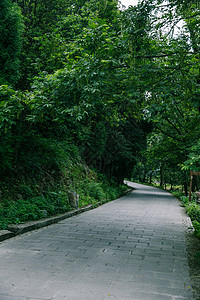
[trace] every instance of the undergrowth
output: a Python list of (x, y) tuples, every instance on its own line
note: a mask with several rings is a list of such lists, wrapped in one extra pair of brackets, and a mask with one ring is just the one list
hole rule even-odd
[(200, 206), (197, 201), (196, 195), (194, 194), (193, 193), (192, 200), (193, 201), (189, 201), (189, 197), (183, 196), (181, 197), (182, 203), (185, 208), (188, 215), (191, 219), (195, 232), (194, 232), (197, 237), (200, 238)]
[[(68, 191), (60, 191), (56, 192), (47, 192), (37, 196), (31, 197), (24, 197), (23, 199), (24, 193), (20, 194), (21, 198), (13, 200), (6, 201), (5, 199), (1, 202), (0, 207), (0, 230), (7, 229), (8, 225), (13, 224), (18, 224), (23, 223), (29, 221), (34, 221), (59, 214), (64, 213), (73, 209), (70, 205), (68, 198)], [(84, 207), (90, 204), (96, 204), (101, 201), (105, 201), (105, 202), (113, 200), (122, 195), (127, 189), (127, 187), (122, 185), (118, 187), (115, 185), (110, 185), (99, 182), (89, 181), (87, 185), (82, 186), (78, 187), (77, 191), (79, 195), (79, 208)]]
[[(73, 208), (70, 206), (68, 196), (70, 192), (75, 192), (79, 194), (79, 208), (102, 201), (110, 201), (122, 195), (127, 186), (117, 186), (114, 180), (108, 180), (106, 176), (101, 174), (87, 165), (80, 155), (79, 148), (75, 145), (70, 137), (56, 140), (50, 137), (46, 138), (36, 135), (32, 132), (25, 134), (24, 139), (19, 142), (18, 147), (17, 158), (11, 153), (4, 153), (4, 165), (0, 165), (0, 230), (7, 229), (9, 224), (17, 224), (29, 221), (33, 221), (67, 212)], [(10, 165), (8, 158), (10, 154)]]
[(91, 169), (77, 157), (73, 159), (68, 158), (65, 162), (65, 167), (60, 169), (55, 175), (48, 172), (45, 176), (45, 172), (40, 175), (40, 180), (36, 181), (31, 178), (22, 178), (21, 183), (17, 182), (8, 182), (10, 183), (1, 182), (0, 187), (0, 230), (7, 229), (10, 224), (18, 224), (30, 221), (34, 221), (67, 212), (73, 209), (69, 203), (68, 195), (69, 191), (74, 191), (79, 194), (79, 208), (84, 207), (90, 204), (96, 204), (101, 201), (109, 201), (121, 196), (127, 189), (126, 185), (117, 186), (114, 180), (108, 181), (105, 175), (100, 174), (96, 171)]

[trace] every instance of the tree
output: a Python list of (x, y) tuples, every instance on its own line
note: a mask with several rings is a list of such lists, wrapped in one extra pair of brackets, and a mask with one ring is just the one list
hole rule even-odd
[[(32, 82), (34, 77), (41, 73), (41, 72), (46, 71), (45, 67), (50, 61), (46, 58), (51, 51), (52, 53), (50, 54), (59, 57), (59, 50), (62, 38), (55, 31), (56, 25), (63, 17), (71, 12), (72, 1), (68, 0), (55, 0), (51, 1), (31, 0), (16, 0), (18, 1), (13, 0), (14, 3), (17, 2), (21, 9), (24, 21), (24, 28), (25, 26), (24, 34), (23, 47), (20, 59), (21, 61), (21, 77), (19, 82), (17, 88), (24, 90), (30, 89), (31, 82)], [(49, 70), (55, 71), (55, 64), (51, 67), (49, 64)], [(56, 67), (60, 68), (62, 66), (58, 63)], [(58, 56), (56, 54), (58, 51)]]
[[(152, 121), (154, 129), (152, 133), (160, 138), (149, 147), (146, 156), (144, 151), (139, 161), (140, 167), (143, 165), (143, 175), (148, 173), (147, 166), (152, 169), (148, 171), (150, 172), (160, 168), (160, 180), (162, 185), (166, 180), (170, 181), (169, 173), (178, 174), (179, 180), (184, 186), (187, 194), (188, 174), (180, 170), (179, 164), (185, 161), (195, 140), (198, 140), (200, 131), (199, 124), (199, 114), (197, 108), (199, 105), (199, 89), (198, 84), (199, 68), (197, 48), (197, 37), (196, 33), (193, 34), (195, 43), (192, 40), (191, 34), (188, 34), (189, 27), (187, 21), (184, 30), (177, 36), (173, 33), (175, 27), (180, 19), (184, 19), (183, 13), (187, 9), (182, 4), (178, 7), (173, 0), (168, 5), (162, 1), (141, 1), (138, 7), (133, 9), (136, 11), (143, 11), (143, 26), (139, 26), (139, 49), (134, 38), (131, 48), (137, 47), (135, 51), (131, 50), (132, 56), (132, 69), (128, 68), (132, 74), (132, 78), (137, 79), (132, 85), (139, 94), (141, 103), (138, 107), (143, 118)], [(198, 24), (198, 12), (195, 7), (193, 12), (189, 12), (194, 24)], [(132, 37), (134, 33), (135, 22), (131, 21)], [(126, 24), (126, 36), (128, 39), (128, 21)], [(131, 15), (132, 9), (125, 12)], [(140, 15), (133, 20), (137, 22)]]
[[(49, 139), (63, 140), (68, 137), (73, 145), (77, 147), (82, 158), (90, 165), (111, 177), (115, 176), (119, 184), (126, 175), (131, 176), (132, 170), (138, 160), (140, 171), (143, 167), (142, 180), (156, 170), (160, 170), (161, 184), (171, 181), (170, 172), (176, 174), (176, 167), (185, 161), (195, 139), (199, 138), (199, 114), (194, 104), (194, 97), (198, 96), (198, 58), (187, 30), (182, 32), (178, 37), (172, 34), (174, 24), (183, 16), (183, 6), (179, 7), (172, 1), (167, 5), (161, 1), (140, 1), (138, 7), (131, 7), (122, 13), (117, 8), (117, 2), (112, 0), (102, 1), (73, 1), (55, 0), (51, 2), (38, 0), (23, 1), (18, 0), (24, 15), (26, 30), (24, 37), (22, 76), (18, 86), (29, 91), (23, 94), (23, 104), (20, 111), (14, 109), (9, 113), (13, 122), (9, 130), (10, 138), (8, 143), (16, 158), (19, 154), (30, 155), (22, 150), (26, 137), (31, 145), (27, 129), (41, 141)], [(154, 130), (148, 141), (155, 139), (156, 143), (146, 143), (146, 135)], [(18, 133), (15, 147), (11, 144), (13, 133)], [(162, 30), (165, 20), (171, 26), (168, 31)], [(179, 177), (186, 185), (187, 179), (184, 171)], [(5, 113), (9, 101), (2, 104)], [(2, 134), (2, 140), (8, 132)]]
[(22, 41), (23, 25), (21, 12), (17, 4), (13, 3), (9, 0), (2, 0), (0, 4), (0, 67), (1, 65), (0, 74), (0, 84), (10, 84), (15, 85), (19, 79), (20, 75), (19, 66), (20, 68), (20, 59), (19, 61), (22, 45)]
[(69, 0), (55, 0), (51, 1), (33, 0), (28, 1), (17, 0), (18, 5), (21, 7), (25, 22), (25, 29), (23, 51), (21, 58), (22, 63), (21, 68), (22, 77), (17, 87), (24, 90), (30, 89), (31, 84), (35, 77), (43, 73), (52, 73), (64, 67), (68, 60), (66, 48), (69, 43), (76, 39), (81, 32), (89, 23), (91, 18), (95, 16), (100, 19), (106, 18), (107, 22), (112, 22), (118, 12), (117, 7), (117, 1), (113, 0), (99, 1), (93, 1), (79, 0), (75, 1)]

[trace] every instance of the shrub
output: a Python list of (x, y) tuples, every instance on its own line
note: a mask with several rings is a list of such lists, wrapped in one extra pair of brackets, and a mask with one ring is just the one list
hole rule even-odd
[[(189, 203), (189, 198), (185, 196), (182, 196), (181, 198), (183, 206), (187, 206)], [(173, 193), (173, 195), (174, 195), (174, 194)]]
[(192, 222), (193, 226), (195, 230), (195, 236), (196, 234), (199, 239), (200, 237), (200, 223), (195, 220), (195, 221)]
[(181, 198), (183, 205), (184, 206), (189, 217), (191, 218), (193, 226), (195, 230), (195, 234), (199, 239), (200, 237), (200, 206), (196, 201), (196, 200), (194, 193), (192, 199), (194, 200), (191, 202), (189, 201), (189, 197), (183, 196)]
[(5, 202), (5, 204), (0, 206), (0, 229), (5, 229), (10, 224), (15, 224), (38, 220), (44, 217), (44, 211), (47, 211), (47, 216), (51, 216), (68, 211), (70, 208), (68, 202), (68, 198), (66, 194), (62, 192), (49, 192), (45, 195), (36, 196), (26, 200), (22, 199), (18, 199), (14, 201), (9, 202)]
[(111, 200), (115, 200), (113, 199), (117, 198), (118, 195), (117, 188), (113, 187), (109, 187), (107, 191), (108, 194), (108, 198)]
[(186, 211), (189, 216), (190, 217), (192, 221), (193, 221), (197, 220), (195, 221), (200, 222), (200, 206), (194, 202), (189, 203), (186, 207)]
[(95, 199), (98, 200), (102, 200), (106, 198), (106, 196), (102, 187), (101, 183), (94, 182), (90, 182), (88, 185), (88, 193), (90, 197)]

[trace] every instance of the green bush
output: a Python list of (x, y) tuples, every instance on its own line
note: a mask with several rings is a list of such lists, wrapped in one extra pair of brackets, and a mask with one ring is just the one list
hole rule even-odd
[(80, 196), (79, 201), (79, 207), (82, 208), (80, 207), (85, 207), (89, 205), (89, 204), (93, 204), (94, 202), (98, 202), (93, 200), (92, 200), (90, 196), (88, 195), (86, 195), (82, 193), (78, 196)]
[[(189, 198), (185, 196), (182, 196), (181, 199), (183, 206), (187, 206), (189, 203)], [(174, 194), (173, 193), (173, 195), (174, 195)]]
[(199, 239), (200, 237), (200, 223), (195, 220), (195, 221), (192, 222), (193, 226), (195, 230), (195, 236), (196, 234)]
[(33, 191), (33, 190), (31, 186), (20, 184), (22, 185), (17, 186), (15, 191), (16, 191), (17, 194), (23, 195), (23, 198), (26, 198), (24, 199), (28, 198), (33, 197), (34, 192)]
[(195, 196), (191, 198), (194, 200), (190, 202), (189, 199), (189, 197), (183, 196), (181, 198), (183, 205), (184, 206), (189, 217), (191, 218), (193, 226), (195, 231), (195, 235), (199, 238), (200, 238), (200, 205), (196, 203), (196, 199)]
[(188, 197), (183, 196), (183, 192), (177, 191), (171, 191), (172, 194), (177, 198), (181, 198), (181, 199), (185, 197), (186, 198)]
[(117, 198), (118, 197), (118, 193), (117, 188), (113, 187), (109, 187), (107, 190), (108, 199), (113, 200)]
[[(33, 197), (29, 199), (19, 199), (15, 201), (7, 202), (3, 205), (0, 206), (0, 229), (5, 229), (10, 224), (15, 224), (38, 220), (46, 216), (52, 216), (57, 214), (66, 212), (71, 209), (68, 203), (68, 198), (66, 194), (62, 192), (53, 193), (49, 192), (44, 197), (44, 195)], [(45, 210), (46, 214), (43, 214)]]
[(190, 217), (192, 221), (193, 221), (197, 220), (195, 221), (200, 222), (200, 206), (194, 202), (189, 203), (186, 207), (186, 211), (189, 216)]
[(88, 193), (90, 197), (95, 199), (98, 200), (102, 200), (106, 198), (106, 196), (102, 187), (101, 183), (94, 182), (90, 182), (88, 185)]

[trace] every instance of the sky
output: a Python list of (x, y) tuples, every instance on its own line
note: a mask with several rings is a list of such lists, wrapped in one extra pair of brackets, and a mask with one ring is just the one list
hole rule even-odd
[(131, 6), (137, 5), (138, 1), (139, 0), (120, 0), (122, 4), (128, 8), (129, 5), (133, 5)]
[[(133, 6), (138, 4), (138, 0), (119, 0), (123, 6), (124, 5), (127, 9), (129, 5), (132, 5)], [(180, 21), (177, 25), (181, 28), (182, 28), (184, 23), (182, 22), (184, 21)], [(175, 33), (178, 33), (180, 30), (179, 31), (178, 27), (175, 28)]]

